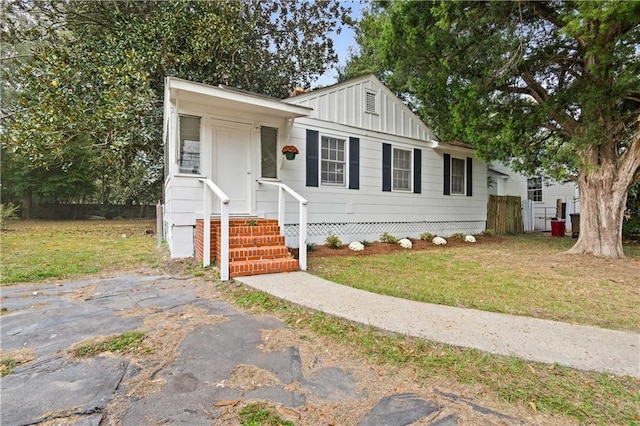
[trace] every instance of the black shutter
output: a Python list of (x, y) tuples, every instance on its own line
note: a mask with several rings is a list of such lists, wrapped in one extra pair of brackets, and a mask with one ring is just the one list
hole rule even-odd
[(314, 130), (307, 129), (306, 134), (306, 186), (313, 187), (318, 187), (318, 183), (319, 151), (319, 132)]
[(421, 149), (414, 149), (414, 165), (413, 188), (413, 193), (421, 193)]
[(471, 196), (473, 195), (472, 188), (472, 182), (473, 178), (472, 171), (472, 167), (473, 159), (467, 156), (466, 161), (466, 194), (467, 196)]
[(359, 155), (360, 151), (359, 146), (359, 138), (351, 137), (349, 139), (349, 189), (359, 189)]
[(391, 166), (392, 156), (392, 148), (391, 144), (383, 143), (382, 146), (382, 191), (391, 191), (391, 173), (392, 164)]
[(450, 154), (444, 154), (444, 168), (443, 166), (444, 172), (444, 187), (443, 194), (445, 195), (449, 195), (451, 194), (450, 189), (450, 174), (451, 158)]

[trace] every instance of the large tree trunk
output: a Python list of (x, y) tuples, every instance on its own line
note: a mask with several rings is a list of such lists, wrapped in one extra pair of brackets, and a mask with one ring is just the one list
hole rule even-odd
[(567, 252), (573, 254), (590, 254), (601, 257), (614, 258), (625, 258), (622, 243), (622, 226), (628, 190), (633, 182), (638, 166), (638, 158), (635, 154), (638, 148), (632, 145), (632, 149), (627, 151), (623, 162), (616, 154), (614, 144), (589, 147), (579, 153), (582, 158), (582, 167), (578, 179), (580, 202), (580, 232), (576, 244)]
[[(601, 177), (597, 179), (592, 172), (588, 179), (581, 179), (579, 185), (580, 207), (580, 230), (577, 242), (568, 252), (574, 254), (590, 254), (601, 257), (614, 258), (625, 258), (622, 245), (622, 223), (626, 200), (627, 190), (623, 191), (609, 184), (612, 180)], [(602, 170), (594, 174), (599, 175), (603, 174)]]

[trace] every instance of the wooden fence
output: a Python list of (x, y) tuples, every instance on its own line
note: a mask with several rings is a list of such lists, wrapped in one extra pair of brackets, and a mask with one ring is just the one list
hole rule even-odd
[(492, 229), (497, 234), (514, 234), (524, 232), (524, 228), (522, 211), (521, 198), (518, 196), (505, 196), (489, 195), (487, 210), (487, 229)]

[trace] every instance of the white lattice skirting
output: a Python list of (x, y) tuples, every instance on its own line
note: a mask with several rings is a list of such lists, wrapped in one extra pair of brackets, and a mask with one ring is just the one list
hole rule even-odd
[[(364, 240), (375, 241), (379, 240), (381, 234), (387, 232), (399, 238), (419, 238), (422, 233), (428, 232), (437, 236), (448, 237), (455, 233), (480, 234), (486, 227), (486, 221), (420, 221), (416, 222), (355, 222), (333, 223), (308, 223), (308, 243), (323, 244), (327, 237), (332, 234), (337, 236), (346, 244), (351, 242)], [(297, 247), (297, 239), (299, 231), (299, 224), (285, 224), (284, 231), (288, 246)]]

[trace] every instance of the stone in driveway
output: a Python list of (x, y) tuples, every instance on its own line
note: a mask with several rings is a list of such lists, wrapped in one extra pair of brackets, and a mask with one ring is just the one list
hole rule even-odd
[(359, 426), (404, 426), (415, 422), (441, 409), (435, 402), (423, 399), (414, 394), (396, 394), (384, 398), (360, 421)]
[(22, 425), (38, 423), (48, 419), (67, 417), (73, 415), (90, 415), (90, 419), (84, 418), (84, 424), (94, 424), (94, 420), (100, 421), (102, 417), (100, 414), (108, 403), (121, 380), (128, 365), (127, 361), (121, 359), (99, 356), (87, 361), (71, 361), (58, 357), (16, 370), (10, 375), (2, 378), (1, 384), (2, 402), (2, 425)]

